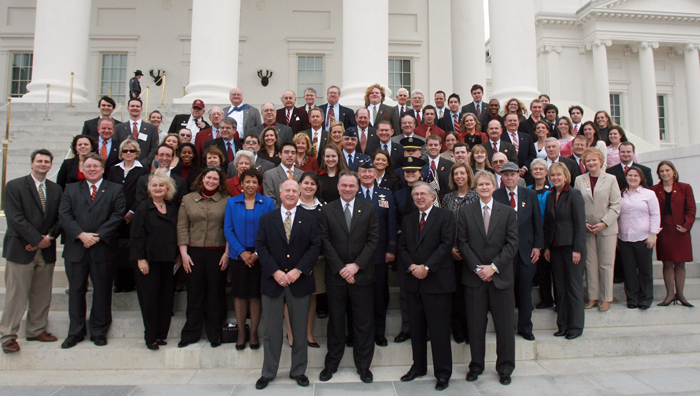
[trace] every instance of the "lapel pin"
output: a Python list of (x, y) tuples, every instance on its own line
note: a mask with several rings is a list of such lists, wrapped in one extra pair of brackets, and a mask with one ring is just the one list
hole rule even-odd
[(524, 202), (522, 202), (522, 207), (525, 207), (526, 205), (526, 203)]
[(361, 210), (358, 210), (358, 213), (361, 213)]

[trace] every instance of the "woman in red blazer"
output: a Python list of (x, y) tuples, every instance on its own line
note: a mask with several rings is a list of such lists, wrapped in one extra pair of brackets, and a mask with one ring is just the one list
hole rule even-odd
[(657, 247), (657, 259), (663, 262), (663, 276), (668, 296), (658, 306), (666, 306), (677, 301), (683, 306), (694, 307), (684, 298), (683, 291), (686, 276), (685, 263), (693, 260), (690, 230), (695, 220), (696, 208), (693, 192), (689, 184), (679, 182), (678, 173), (673, 163), (669, 161), (661, 161), (657, 168), (657, 174), (661, 180), (658, 184), (651, 187), (657, 197), (662, 214), (662, 231), (658, 234)]

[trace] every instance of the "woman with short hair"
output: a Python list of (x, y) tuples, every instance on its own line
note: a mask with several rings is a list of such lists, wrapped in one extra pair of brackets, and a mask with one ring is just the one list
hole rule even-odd
[(295, 135), (292, 142), (296, 145), (297, 151), (297, 158), (294, 165), (296, 167), (303, 171), (311, 171), (318, 172), (318, 164), (317, 159), (312, 156), (313, 150), (310, 139), (306, 133), (300, 132)]

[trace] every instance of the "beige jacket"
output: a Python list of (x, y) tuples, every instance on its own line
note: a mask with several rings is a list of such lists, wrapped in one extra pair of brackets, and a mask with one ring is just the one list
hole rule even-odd
[(582, 194), (585, 205), (586, 223), (592, 225), (602, 222), (608, 226), (598, 234), (602, 236), (616, 235), (618, 232), (618, 226), (617, 219), (619, 215), (621, 207), (621, 194), (618, 186), (616, 177), (602, 170), (592, 194), (589, 172), (579, 176), (575, 180), (575, 188), (579, 190)]
[(177, 230), (178, 236), (178, 245), (186, 245), (196, 247), (222, 247), (226, 245), (223, 226), (228, 196), (224, 196), (220, 192), (216, 192), (211, 199), (204, 199), (199, 192), (193, 192), (184, 196), (179, 210)]

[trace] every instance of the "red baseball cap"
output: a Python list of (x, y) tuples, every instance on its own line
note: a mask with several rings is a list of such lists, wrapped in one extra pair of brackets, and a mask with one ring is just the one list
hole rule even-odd
[(193, 108), (197, 108), (204, 109), (205, 107), (204, 102), (201, 100), (198, 99), (194, 101), (192, 105)]

